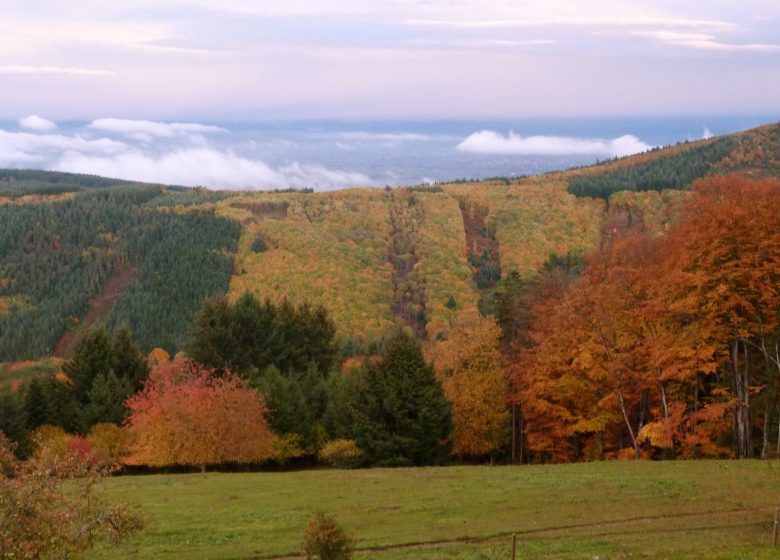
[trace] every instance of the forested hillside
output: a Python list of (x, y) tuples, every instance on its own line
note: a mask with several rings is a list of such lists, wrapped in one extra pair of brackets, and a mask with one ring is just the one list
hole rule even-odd
[[(111, 295), (117, 303), (100, 316), (112, 325), (126, 324), (147, 347), (162, 346), (174, 350), (182, 347), (194, 314), (207, 296), (226, 291), (240, 227), (234, 222), (206, 213), (185, 213), (160, 202), (172, 193), (159, 186), (119, 184), (114, 186), (89, 177), (86, 188), (78, 175), (69, 183), (56, 173), (52, 185), (68, 189), (79, 188), (64, 199), (61, 195), (40, 195), (20, 203), (6, 203), (0, 207), (0, 361), (35, 359), (52, 354), (61, 338), (77, 327), (89, 310), (107, 296), (103, 291), (113, 278), (134, 269), (140, 274), (125, 293)], [(34, 172), (30, 181), (18, 180), (22, 183), (39, 183), (48, 175)], [(24, 177), (24, 172), (14, 172), (14, 178)], [(192, 195), (181, 193), (184, 203)]]
[[(125, 183), (91, 177), (16, 171), (0, 174), (0, 271), (0, 383), (0, 428), (26, 452), (51, 426), (100, 438), (123, 437), (122, 422), (147, 446), (120, 460), (139, 465), (316, 460), (339, 464), (395, 465), (445, 463), (449, 455), (479, 459), (502, 457), (512, 461), (553, 461), (616, 457), (768, 456), (780, 430), (777, 425), (780, 249), (777, 221), (780, 126), (774, 125), (728, 137), (680, 145), (586, 168), (521, 179), (315, 193), (310, 191), (232, 192)], [(218, 435), (243, 416), (266, 419), (255, 425), (250, 448)], [(210, 445), (192, 433), (206, 408), (213, 411)], [(161, 442), (173, 433), (177, 442), (177, 460)], [(241, 410), (224, 407), (225, 399), (243, 403)]]
[(277, 302), (286, 299), (324, 305), (333, 316), (344, 356), (374, 353), (398, 323), (413, 326), (419, 337), (444, 339), (457, 316), (474, 309), (490, 312), (495, 285), (512, 274), (531, 279), (553, 255), (583, 254), (601, 244), (604, 238), (638, 228), (660, 233), (673, 222), (681, 191), (706, 174), (734, 171), (770, 175), (780, 172), (780, 126), (771, 125), (732, 136), (683, 144), (582, 169), (517, 180), (488, 181), (394, 190), (351, 190), (328, 193), (293, 191), (273, 193), (236, 193), (146, 185), (85, 175), (23, 170), (0, 170), (0, 361), (42, 358), (56, 352), (67, 354), (82, 322), (129, 326), (145, 349), (160, 346), (174, 353), (184, 347), (195, 311), (207, 296), (225, 292), (234, 300), (246, 291)]

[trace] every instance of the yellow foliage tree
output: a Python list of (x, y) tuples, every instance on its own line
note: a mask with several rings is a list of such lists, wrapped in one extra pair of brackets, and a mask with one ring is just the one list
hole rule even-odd
[(495, 452), (506, 442), (510, 418), (507, 408), (508, 383), (501, 361), (499, 349), (501, 332), (494, 320), (482, 317), (477, 311), (466, 313), (456, 320), (447, 340), (440, 342), (433, 350), (433, 360), (447, 398), (452, 403), (455, 428), (453, 432), (453, 454), (460, 456), (484, 456)]

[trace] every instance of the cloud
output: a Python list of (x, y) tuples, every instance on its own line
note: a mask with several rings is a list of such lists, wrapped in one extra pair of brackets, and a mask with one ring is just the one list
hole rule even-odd
[(704, 127), (701, 139), (706, 140), (710, 139), (714, 137), (713, 133), (706, 127)]
[[(296, 163), (274, 168), (259, 160), (242, 156), (230, 150), (211, 147), (197, 131), (215, 132), (223, 129), (190, 123), (156, 123), (149, 121), (121, 121), (117, 119), (104, 120), (126, 124), (118, 127), (108, 126), (111, 131), (125, 132), (134, 140), (144, 140), (144, 143), (127, 143), (109, 138), (96, 138), (80, 135), (0, 131), (0, 167), (27, 167), (101, 175), (110, 177), (141, 181), (192, 186), (202, 185), (214, 187), (246, 189), (281, 188), (292, 186), (326, 190), (349, 187), (374, 185), (371, 178), (361, 173), (331, 169), (321, 165)], [(22, 120), (39, 127), (45, 119), (26, 117)], [(168, 140), (171, 135), (175, 135), (176, 144), (155, 144), (155, 140)]]
[(275, 170), (261, 161), (246, 158), (231, 152), (207, 148), (185, 148), (154, 156), (135, 151), (107, 157), (73, 153), (65, 155), (51, 166), (54, 170), (94, 174), (141, 181), (192, 186), (203, 185), (218, 188), (256, 189), (290, 187), (308, 187), (317, 190), (328, 190), (353, 186), (366, 186), (372, 183), (370, 178), (362, 174), (328, 169), (320, 165), (310, 165), (295, 163)]
[(110, 118), (101, 118), (94, 121), (88, 126), (93, 129), (125, 135), (143, 141), (148, 141), (152, 137), (171, 138), (177, 136), (198, 133), (215, 133), (226, 132), (226, 129), (216, 126), (193, 123), (168, 123), (145, 120), (137, 120)]
[(493, 131), (485, 130), (472, 134), (456, 146), (459, 151), (483, 154), (512, 155), (597, 155), (615, 157), (629, 155), (646, 151), (652, 148), (633, 135), (625, 135), (611, 140), (599, 139), (581, 139), (569, 137), (551, 136), (534, 136), (522, 137), (511, 132), (506, 136), (500, 134)]
[(83, 137), (79, 135), (71, 136), (56, 134), (36, 134), (25, 132), (8, 132), (0, 129), (0, 166), (15, 167), (21, 163), (38, 162), (43, 164), (65, 153), (75, 153), (91, 155), (113, 155), (121, 153), (128, 149), (126, 144), (108, 138), (92, 139)]
[(780, 44), (750, 43), (752, 44), (733, 44), (717, 41), (713, 35), (704, 33), (686, 33), (663, 30), (655, 30), (653, 31), (637, 31), (633, 32), (634, 35), (651, 39), (662, 44), (696, 49), (729, 52), (737, 52), (741, 51), (754, 52), (780, 52)]
[(571, 27), (632, 27), (665, 26), (687, 28), (716, 28), (723, 29), (735, 27), (733, 23), (719, 20), (674, 18), (594, 16), (584, 16), (580, 17), (569, 17), (506, 19), (468, 19), (438, 20), (434, 19), (422, 20), (407, 20), (407, 25), (413, 26), (436, 27), (460, 29), (495, 29), (552, 27), (560, 26)]
[(0, 74), (23, 75), (60, 75), (83, 76), (110, 76), (115, 75), (115, 72), (106, 70), (75, 67), (44, 66), (8, 65), (0, 66)]
[(54, 122), (36, 115), (30, 115), (23, 118), (18, 121), (19, 126), (23, 128), (33, 130), (45, 132), (53, 130), (57, 128), (57, 126)]

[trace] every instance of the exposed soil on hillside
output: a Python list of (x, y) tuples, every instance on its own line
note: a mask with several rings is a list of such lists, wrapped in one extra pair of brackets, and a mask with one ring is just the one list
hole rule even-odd
[(474, 272), (474, 279), (480, 289), (488, 289), (494, 287), (500, 277), (501, 272), (499, 246), (495, 233), (488, 225), (486, 220), (488, 213), (487, 209), (461, 198), (459, 205), (463, 221), (467, 245), (469, 262)]
[(92, 327), (107, 317), (114, 304), (130, 285), (138, 278), (140, 266), (130, 266), (122, 269), (109, 278), (100, 295), (90, 302), (90, 306), (84, 318), (74, 330), (64, 333), (55, 348), (54, 357), (70, 357), (75, 343)]
[(643, 213), (641, 209), (631, 205), (622, 204), (610, 204), (601, 233), (600, 245), (602, 248), (610, 244), (613, 240), (625, 237), (634, 234), (644, 234), (647, 230)]
[(269, 218), (284, 219), (288, 216), (289, 203), (285, 201), (277, 202), (263, 201), (265, 202), (237, 202), (230, 205), (233, 207), (248, 210), (257, 218)]
[(414, 203), (412, 198), (407, 198), (400, 192), (387, 194), (390, 222), (390, 250), (388, 259), (393, 265), (394, 270), (393, 281), (393, 314), (410, 327), (417, 338), (426, 339), (426, 304), (424, 280), (419, 276), (416, 265), (418, 261), (414, 239), (417, 225), (422, 216), (422, 212)]

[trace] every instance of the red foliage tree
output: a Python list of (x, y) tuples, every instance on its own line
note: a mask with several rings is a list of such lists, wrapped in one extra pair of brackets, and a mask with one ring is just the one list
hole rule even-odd
[(262, 395), (250, 387), (240, 378), (230, 373), (217, 377), (214, 372), (190, 360), (179, 359), (163, 364), (152, 372), (142, 391), (128, 400), (125, 404), (131, 412), (126, 425), (131, 437), (130, 454), (125, 463), (135, 465), (161, 466), (178, 465), (200, 465), (204, 471), (207, 464), (260, 462), (272, 456), (274, 436), (265, 419), (266, 409)]

